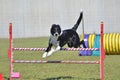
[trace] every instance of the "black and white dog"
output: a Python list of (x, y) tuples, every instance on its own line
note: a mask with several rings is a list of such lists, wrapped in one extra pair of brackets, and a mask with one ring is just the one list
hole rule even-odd
[[(50, 31), (51, 33), (50, 39), (49, 40), (49, 44), (45, 52), (42, 56), (42, 58), (44, 58), (48, 56), (52, 55), (53, 52), (60, 50), (60, 48), (64, 46), (65, 44), (69, 45), (67, 46), (71, 48), (72, 47), (76, 48), (80, 47), (81, 43), (85, 49), (86, 47), (84, 43), (84, 40), (80, 41), (79, 35), (78, 35), (76, 31), (81, 21), (83, 16), (83, 12), (81, 12), (79, 17), (75, 25), (70, 29), (68, 29), (61, 31), (60, 25), (56, 24), (53, 24)], [(52, 47), (53, 45), (55, 48), (54, 50)]]

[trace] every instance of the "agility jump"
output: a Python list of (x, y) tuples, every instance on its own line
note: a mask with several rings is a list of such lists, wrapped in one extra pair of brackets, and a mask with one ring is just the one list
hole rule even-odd
[(9, 46), (8, 55), (10, 66), (10, 80), (12, 80), (14, 78), (20, 78), (20, 73), (18, 72), (14, 72), (13, 69), (13, 63), (56, 63), (71, 64), (99, 64), (100, 66), (100, 80), (104, 80), (104, 66), (105, 52), (103, 46), (103, 38), (104, 26), (103, 22), (101, 22), (100, 27), (100, 48), (61, 48), (61, 50), (69, 51), (73, 51), (88, 50), (93, 50), (91, 51), (96, 50), (100, 50), (100, 60), (96, 61), (77, 61), (71, 60), (73, 61), (69, 60), (58, 61), (60, 60), (53, 61), (51, 60), (46, 61), (42, 60), (14, 60), (13, 57), (13, 51), (44, 51), (47, 49), (45, 48), (15, 48), (13, 47), (13, 43), (12, 28), (12, 23), (9, 24), (9, 44), (10, 44)]

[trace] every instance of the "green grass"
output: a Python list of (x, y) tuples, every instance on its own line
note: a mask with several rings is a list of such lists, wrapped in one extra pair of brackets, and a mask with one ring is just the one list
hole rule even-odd
[[(60, 64), (33, 64), (35, 63), (28, 64), (22, 63), (24, 64), (15, 63), (14, 66), (14, 71), (16, 72), (20, 72), (22, 77), (21, 76), (22, 80), (99, 80), (99, 65), (97, 64)], [(55, 53), (51, 56), (46, 58), (47, 59), (42, 59), (41, 57), (44, 52), (42, 51), (14, 51), (14, 59), (31, 60), (99, 60), (99, 57), (84, 57), (78, 56), (78, 52), (76, 51), (59, 51)], [(120, 55), (107, 55), (105, 59), (105, 80), (120, 80)], [(9, 40), (7, 39), (0, 39), (0, 73), (2, 73), (5, 80), (8, 80), (9, 76), (9, 63), (7, 55), (7, 53), (9, 45)], [(46, 37), (42, 37), (40, 38), (30, 38), (14, 39), (13, 44), (14, 47), (47, 47), (48, 43), (48, 38)]]

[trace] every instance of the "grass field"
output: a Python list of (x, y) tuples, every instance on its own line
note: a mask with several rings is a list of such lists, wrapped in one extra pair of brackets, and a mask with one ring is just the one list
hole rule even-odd
[[(60, 64), (33, 64), (35, 63), (25, 64), (26, 63), (21, 64), (15, 63), (14, 66), (14, 71), (16, 72), (20, 72), (22, 77), (21, 76), (22, 80), (99, 80), (99, 65), (97, 64)], [(87, 57), (89, 56), (84, 57), (78, 56), (78, 52), (76, 51), (59, 51), (55, 53), (51, 56), (46, 58), (47, 59), (42, 59), (41, 57), (44, 52), (42, 51), (14, 51), (14, 59), (31, 60), (99, 60), (99, 57)], [(105, 61), (105, 80), (120, 80), (120, 55), (107, 55)], [(9, 76), (9, 63), (7, 55), (7, 53), (9, 45), (9, 40), (7, 39), (0, 39), (0, 73), (2, 73), (5, 80), (8, 80)], [(14, 39), (13, 43), (14, 43), (13, 47), (46, 47), (48, 44), (48, 39), (47, 37), (44, 37), (40, 38), (28, 38)]]

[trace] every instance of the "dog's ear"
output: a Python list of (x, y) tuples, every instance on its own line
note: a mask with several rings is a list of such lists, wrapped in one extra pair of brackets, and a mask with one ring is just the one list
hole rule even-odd
[(57, 26), (59, 29), (59, 33), (61, 33), (61, 28), (59, 24), (57, 24)]
[(50, 32), (53, 36), (53, 26), (56, 24), (52, 24), (50, 30)]
[(56, 24), (52, 24), (51, 28), (56, 26)]
[(61, 28), (59, 24), (58, 23), (57, 26), (60, 30)]
[(53, 29), (56, 25), (57, 24), (52, 24), (50, 31), (54, 30)]

